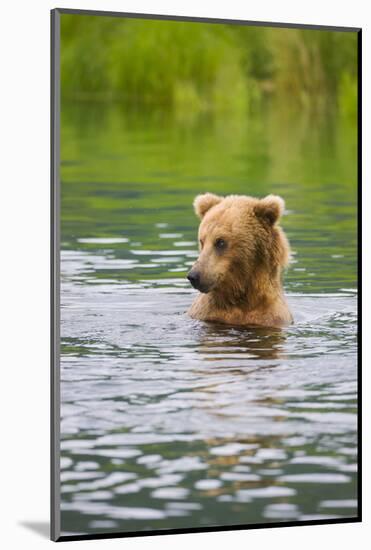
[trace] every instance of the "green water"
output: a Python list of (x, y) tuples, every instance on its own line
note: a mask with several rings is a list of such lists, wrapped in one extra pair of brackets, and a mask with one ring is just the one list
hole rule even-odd
[[(357, 281), (356, 218), (356, 128), (334, 112), (322, 113), (284, 112), (282, 105), (266, 104), (249, 116), (173, 115), (160, 111), (127, 110), (119, 105), (64, 103), (62, 111), (61, 152), (61, 286), (62, 496), (62, 530), (65, 534), (144, 530), (348, 517), (356, 516), (357, 447), (356, 293)], [(283, 224), (294, 253), (284, 284), (296, 322), (286, 330), (240, 330), (192, 321), (184, 314), (195, 294), (184, 277), (197, 256), (197, 220), (192, 209), (193, 196), (203, 191), (252, 195), (279, 194), (287, 201)]]
[[(205, 117), (174, 119), (162, 111), (126, 113), (125, 109), (76, 104), (62, 112), (62, 239), (64, 248), (81, 248), (77, 238), (124, 236), (140, 241), (140, 245), (111, 245), (117, 257), (125, 257), (131, 247), (161, 250), (165, 242), (154, 229), (157, 223), (167, 223), (173, 232), (182, 232), (184, 241), (195, 241), (197, 222), (192, 209), (193, 197), (200, 192), (209, 191), (223, 194), (237, 193), (261, 196), (276, 192), (284, 197), (288, 213), (282, 222), (289, 238), (298, 263), (289, 270), (286, 278), (288, 289), (322, 292), (356, 286), (356, 131), (345, 121), (338, 120), (335, 115), (285, 115), (273, 106), (246, 119), (212, 118)], [(142, 270), (138, 267), (132, 274), (118, 270), (114, 275), (116, 279), (169, 278), (168, 265)], [(186, 267), (175, 276), (183, 279)], [(96, 248), (83, 243), (87, 250)]]

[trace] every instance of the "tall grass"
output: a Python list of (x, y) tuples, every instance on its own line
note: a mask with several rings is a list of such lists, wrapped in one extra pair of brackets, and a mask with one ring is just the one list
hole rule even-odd
[(245, 110), (266, 95), (274, 95), (299, 105), (314, 106), (331, 103), (337, 105), (346, 112), (355, 113), (357, 67), (356, 52), (356, 33), (270, 28), (192, 22), (143, 20), (64, 14), (61, 18), (62, 45), (61, 49), (62, 93), (64, 98), (74, 99), (122, 101), (131, 105), (156, 104), (171, 109), (195, 111), (203, 110)]

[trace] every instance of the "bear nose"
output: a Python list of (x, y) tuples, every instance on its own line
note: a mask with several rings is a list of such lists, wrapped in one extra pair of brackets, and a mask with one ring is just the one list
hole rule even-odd
[(194, 288), (198, 288), (198, 287), (200, 283), (200, 276), (199, 272), (192, 270), (188, 273), (187, 278), (190, 282)]

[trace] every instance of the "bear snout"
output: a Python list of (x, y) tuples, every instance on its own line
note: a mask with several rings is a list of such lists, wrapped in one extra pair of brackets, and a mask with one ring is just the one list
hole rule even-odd
[(187, 278), (190, 282), (194, 288), (198, 289), (198, 288), (200, 284), (200, 274), (197, 270), (191, 269), (188, 274), (187, 277)]
[(201, 272), (196, 269), (192, 268), (189, 272), (187, 276), (187, 278), (190, 282), (193, 287), (203, 293), (207, 293), (209, 290), (209, 288), (201, 278)]

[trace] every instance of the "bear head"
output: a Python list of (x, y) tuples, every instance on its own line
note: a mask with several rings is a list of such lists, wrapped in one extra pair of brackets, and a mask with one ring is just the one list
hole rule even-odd
[(202, 293), (211, 293), (222, 297), (225, 303), (238, 303), (249, 292), (261, 292), (263, 286), (280, 279), (282, 268), (287, 265), (289, 257), (289, 245), (284, 233), (278, 224), (280, 218), (284, 210), (284, 200), (280, 197), (272, 194), (260, 199), (242, 195), (231, 195), (224, 197), (209, 193), (197, 195), (194, 201), (194, 211), (201, 220), (198, 233), (200, 255), (187, 276), (191, 284)]

